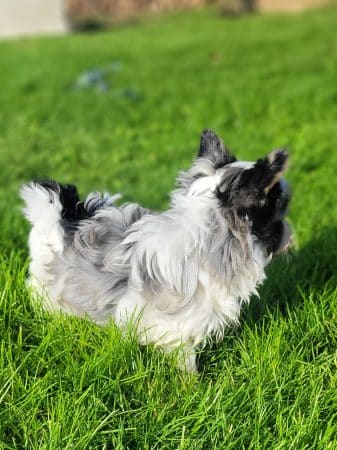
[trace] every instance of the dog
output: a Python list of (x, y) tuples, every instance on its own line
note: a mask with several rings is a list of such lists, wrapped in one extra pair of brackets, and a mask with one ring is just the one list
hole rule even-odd
[(88, 318), (103, 326), (111, 320), (124, 329), (132, 323), (141, 344), (152, 343), (168, 352), (177, 348), (181, 349), (181, 365), (191, 372), (196, 371), (196, 351), (210, 339), (220, 340), (226, 329), (238, 323), (240, 311), (265, 278), (265, 268), (274, 256), (286, 250), (291, 243), (291, 230), (285, 219), (290, 198), (289, 186), (282, 177), (287, 165), (288, 155), (285, 150), (276, 150), (255, 162), (237, 161), (216, 133), (206, 129), (201, 136), (199, 152), (190, 169), (178, 176), (177, 189), (172, 192), (170, 206), (165, 212), (155, 212), (135, 204), (114, 205), (116, 197), (92, 193), (82, 202), (79, 198), (76, 187), (47, 180), (34, 181), (21, 187), (21, 196), (25, 203), (24, 214), (32, 226), (29, 237), (30, 261), (28, 282), (46, 310), (64, 312)]

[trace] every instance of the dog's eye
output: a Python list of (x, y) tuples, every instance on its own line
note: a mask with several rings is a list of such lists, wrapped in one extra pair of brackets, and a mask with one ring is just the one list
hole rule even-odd
[(238, 215), (240, 218), (242, 220), (246, 222), (250, 221), (249, 220), (248, 210), (243, 208), (240, 208), (238, 211)]

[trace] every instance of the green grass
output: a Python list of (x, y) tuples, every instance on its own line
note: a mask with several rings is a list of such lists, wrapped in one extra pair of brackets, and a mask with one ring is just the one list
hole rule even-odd
[[(177, 14), (98, 34), (0, 42), (0, 157), (1, 173), (0, 206), (1, 210), (0, 305), (0, 449), (319, 449), (337, 449), (337, 175), (337, 8), (331, 8), (298, 16), (256, 16), (226, 21), (210, 11)], [(288, 146), (293, 160), (287, 176), (294, 190), (290, 218), (296, 234), (296, 252), (286, 259), (279, 259), (268, 269), (268, 280), (243, 316), (239, 330), (229, 330), (223, 342), (202, 352), (199, 377), (189, 377), (175, 370), (173, 360), (151, 348), (139, 348), (132, 336), (125, 340), (112, 325), (104, 329), (75, 318), (50, 316), (32, 308), (25, 286), (28, 224), (23, 220), (17, 193), (20, 184), (35, 177), (50, 177), (77, 184), (83, 194), (95, 189), (123, 192), (125, 200), (133, 200), (153, 208), (165, 209), (178, 170), (187, 167), (195, 153), (202, 128), (215, 128), (238, 157), (252, 160), (277, 147)], [(79, 74), (93, 67), (106, 67), (117, 60), (122, 64), (121, 70), (107, 75), (112, 88), (104, 94), (91, 90), (71, 89)], [(119, 94), (126, 88), (141, 94), (139, 99)]]

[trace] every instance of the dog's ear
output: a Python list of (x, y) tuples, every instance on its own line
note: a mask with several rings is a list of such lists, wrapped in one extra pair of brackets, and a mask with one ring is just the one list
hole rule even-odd
[(221, 139), (216, 133), (208, 129), (204, 129), (201, 135), (200, 142), (200, 146), (199, 150), (198, 157), (207, 157), (214, 154), (223, 154), (226, 150)]
[(198, 153), (198, 157), (209, 159), (213, 163), (215, 168), (219, 168), (228, 163), (233, 162), (236, 160), (230, 153), (228, 149), (224, 146), (223, 142), (217, 134), (211, 130), (205, 129), (201, 135), (199, 152)]
[(286, 168), (289, 157), (287, 151), (281, 149), (272, 151), (266, 158), (257, 161), (252, 168), (244, 171), (241, 178), (241, 186), (247, 185), (254, 186), (261, 188), (267, 193), (271, 190), (274, 185), (281, 179), (282, 175)]

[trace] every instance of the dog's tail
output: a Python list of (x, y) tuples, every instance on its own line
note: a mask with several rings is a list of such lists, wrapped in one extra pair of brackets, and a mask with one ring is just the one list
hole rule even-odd
[(33, 227), (36, 227), (42, 231), (47, 230), (54, 225), (59, 222), (64, 218), (71, 218), (75, 216), (76, 208), (79, 198), (76, 187), (72, 185), (63, 185), (51, 180), (36, 180), (21, 187), (20, 194), (25, 203), (24, 214)]
[(44, 228), (49, 225), (61, 220), (70, 221), (76, 221), (90, 218), (95, 214), (97, 210), (111, 206), (121, 197), (120, 193), (112, 196), (96, 192), (89, 194), (85, 201), (80, 201), (79, 195), (76, 186), (69, 184), (61, 184), (51, 180), (35, 180), (28, 184), (22, 186), (20, 194), (25, 203), (24, 214), (31, 224), (40, 228)]
[(81, 202), (78, 195), (77, 188), (73, 185), (58, 183), (52, 180), (36, 180), (21, 187), (20, 194), (25, 203), (23, 211), (25, 216), (32, 225), (31, 237), (35, 236), (34, 241), (43, 239), (50, 250), (58, 253), (63, 250), (65, 238), (67, 240), (66, 232), (75, 231), (81, 220), (90, 218), (100, 209), (111, 206), (121, 195), (110, 196), (106, 194), (102, 196), (100, 193), (93, 193), (88, 196), (85, 201)]

